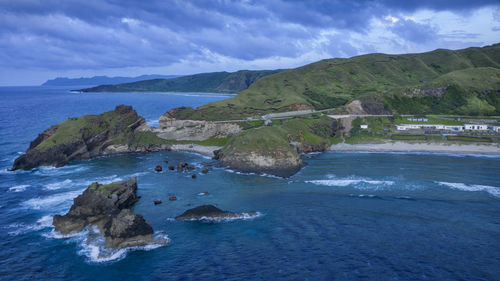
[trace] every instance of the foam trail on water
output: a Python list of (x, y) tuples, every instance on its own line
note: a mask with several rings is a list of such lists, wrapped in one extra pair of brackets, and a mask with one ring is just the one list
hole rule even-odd
[(458, 183), (442, 182), (435, 182), (440, 185), (449, 187), (453, 189), (465, 191), (485, 191), (492, 195), (496, 197), (500, 197), (500, 187), (472, 184)]
[(379, 186), (383, 185), (388, 186), (392, 185), (396, 182), (385, 180), (375, 180), (367, 178), (358, 178), (353, 176), (345, 178), (337, 178), (332, 175), (327, 175), (329, 179), (323, 180), (310, 180), (305, 182), (312, 183), (317, 185), (334, 186), (342, 187), (354, 185), (358, 187), (361, 185), (368, 185)]
[(14, 192), (21, 192), (27, 190), (25, 189), (31, 185), (16, 185), (18, 186), (13, 186), (9, 188), (9, 191)]
[(220, 218), (202, 217), (199, 219), (191, 219), (187, 221), (197, 221), (213, 223), (224, 222), (228, 222), (238, 220), (250, 220), (262, 216), (262, 213), (258, 212), (254, 213), (249, 213), (243, 212), (245, 213), (240, 213), (236, 216), (234, 217)]
[(83, 192), (84, 189), (80, 189), (75, 191), (60, 193), (54, 195), (42, 197), (33, 198), (26, 201), (20, 204), (25, 208), (38, 210), (43, 209), (48, 210), (46, 209), (54, 210), (54, 208), (59, 207), (67, 206), (71, 205), (73, 198), (74, 198)]
[(61, 182), (58, 182), (46, 185), (45, 189), (50, 190), (57, 190), (62, 188), (65, 187), (67, 188), (73, 186), (72, 181), (71, 179), (67, 179)]
[(42, 229), (47, 228), (52, 226), (52, 218), (54, 218), (50, 215), (45, 215), (36, 221), (36, 223), (30, 225), (22, 223), (14, 223), (7, 226), (6, 228), (11, 229), (15, 229), (10, 231), (7, 233), (12, 236), (16, 236), (22, 234), (33, 231), (37, 231)]
[(163, 232), (155, 232), (153, 235), (153, 243), (143, 246), (137, 246), (118, 249), (105, 248), (105, 238), (100, 233), (99, 229), (95, 226), (91, 226), (78, 233), (67, 235), (63, 235), (54, 230), (44, 236), (48, 238), (64, 239), (68, 239), (72, 242), (74, 242), (79, 246), (78, 254), (86, 257), (88, 262), (93, 263), (102, 263), (118, 261), (126, 257), (126, 255), (129, 251), (138, 250), (148, 251), (167, 245), (170, 241), (169, 237)]

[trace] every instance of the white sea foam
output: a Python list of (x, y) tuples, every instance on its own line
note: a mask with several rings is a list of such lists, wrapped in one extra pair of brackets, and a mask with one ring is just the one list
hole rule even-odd
[(44, 166), (40, 167), (36, 170), (34, 174), (37, 175), (44, 175), (42, 176), (49, 175), (53, 175), (51, 176), (70, 174), (84, 171), (89, 169), (89, 167), (87, 166), (73, 165), (70, 165), (66, 166), (57, 168), (52, 166)]
[(52, 226), (52, 216), (50, 215), (46, 215), (41, 218), (37, 220), (35, 224), (14, 223), (7, 226), (6, 228), (11, 229), (13, 230), (9, 231), (8, 230), (8, 234), (12, 236), (16, 236), (22, 234), (33, 231), (37, 231), (42, 229), (47, 228)]
[(449, 187), (453, 189), (465, 191), (485, 191), (492, 195), (496, 197), (500, 197), (500, 187), (472, 184), (458, 183), (442, 182), (435, 182), (441, 185)]
[(37, 210), (41, 209), (48, 210), (52, 210), (56, 207), (71, 205), (73, 198), (74, 198), (83, 192), (83, 188), (82, 189), (69, 192), (60, 193), (48, 196), (42, 197), (33, 198), (21, 203), (22, 206), (29, 209), (33, 209)]
[(90, 226), (81, 231), (81, 232), (68, 235), (63, 235), (54, 230), (44, 236), (48, 238), (63, 239), (69, 239), (69, 242), (74, 242), (79, 246), (78, 254), (86, 257), (88, 262), (93, 263), (102, 263), (121, 260), (126, 257), (126, 255), (129, 251), (138, 250), (148, 251), (167, 245), (170, 241), (169, 237), (163, 232), (156, 232), (153, 236), (154, 243), (143, 246), (128, 247), (116, 250), (116, 249), (105, 248), (105, 238), (100, 233), (98, 228), (94, 226)]
[(66, 180), (59, 182), (54, 183), (46, 185), (45, 188), (45, 189), (50, 190), (57, 190), (63, 188), (67, 188), (73, 186), (72, 181), (71, 179), (66, 179)]
[(13, 186), (9, 188), (9, 191), (14, 192), (21, 192), (27, 190), (25, 189), (31, 185), (16, 185), (18, 186)]
[(369, 179), (359, 179), (344, 178), (340, 179), (335, 179), (319, 180), (315, 180), (305, 181), (308, 183), (312, 183), (317, 185), (334, 186), (342, 187), (354, 185), (359, 185), (357, 186), (364, 184), (381, 186), (382, 185), (392, 185), (396, 182), (392, 181), (373, 180)]
[(235, 217), (223, 218), (201, 217), (200, 219), (191, 219), (187, 221), (197, 221), (213, 223), (216, 222), (216, 223), (221, 222), (228, 222), (238, 220), (251, 220), (256, 218), (262, 216), (262, 213), (258, 212), (254, 214), (252, 214), (244, 212), (245, 213), (240, 213), (236, 216)]
[[(45, 187), (46, 190), (56, 190), (64, 188), (66, 189), (76, 187), (86, 187), (94, 182), (98, 182), (101, 184), (108, 184), (113, 182), (122, 181), (123, 179), (122, 178), (117, 176), (118, 175), (110, 175), (112, 176), (100, 177), (89, 180), (82, 180), (74, 181), (70, 179), (66, 179), (62, 181), (57, 182), (48, 184)], [(127, 178), (142, 175), (148, 173), (136, 173), (126, 177)]]

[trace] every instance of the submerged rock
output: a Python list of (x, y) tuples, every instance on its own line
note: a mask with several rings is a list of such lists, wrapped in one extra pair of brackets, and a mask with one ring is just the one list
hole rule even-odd
[(161, 172), (162, 170), (162, 166), (161, 165), (157, 165), (155, 168), (156, 173), (157, 172)]
[(249, 217), (254, 217), (258, 215), (258, 213), (254, 211), (249, 212), (245, 213), (235, 213), (227, 211), (224, 211), (212, 205), (203, 205), (188, 210), (174, 219), (179, 220), (192, 220), (215, 219), (231, 219)]
[(140, 198), (136, 195), (137, 187), (136, 178), (132, 178), (126, 181), (117, 182), (106, 185), (102, 185), (96, 182), (91, 184), (82, 194), (75, 198), (72, 206), (66, 215), (55, 215), (53, 219), (53, 224), (56, 230), (63, 234), (68, 234), (82, 231), (86, 226), (91, 225), (97, 226), (106, 239), (106, 247), (118, 248), (147, 245), (153, 241), (152, 235), (153, 230), (150, 224), (140, 215), (132, 213), (130, 209)]
[(170, 146), (152, 132), (143, 117), (139, 116), (131, 106), (119, 105), (114, 110), (98, 115), (87, 115), (77, 118), (71, 118), (44, 131), (32, 142), (26, 152), (15, 160), (11, 169), (15, 170), (20, 169), (28, 170), (39, 166), (62, 166), (73, 160), (87, 159), (103, 155), (133, 152), (149, 152), (170, 149)]

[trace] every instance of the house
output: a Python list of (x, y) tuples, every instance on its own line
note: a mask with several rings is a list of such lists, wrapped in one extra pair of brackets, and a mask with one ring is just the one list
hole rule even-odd
[(360, 128), (363, 129), (368, 129), (368, 125), (360, 125)]
[(487, 125), (477, 124), (466, 124), (465, 126), (464, 124), (464, 129), (467, 130), (475, 130), (473, 131), (482, 130), (488, 130), (488, 126)]
[(500, 126), (491, 126), (490, 129), (491, 130), (497, 133), (500, 133)]

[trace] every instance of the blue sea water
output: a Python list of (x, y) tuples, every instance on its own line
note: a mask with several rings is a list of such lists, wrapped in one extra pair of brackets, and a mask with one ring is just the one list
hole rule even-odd
[[(70, 117), (104, 112), (119, 104), (130, 104), (151, 124), (156, 124), (160, 115), (172, 108), (184, 105), (193, 107), (230, 97), (212, 94), (118, 93), (71, 94), (67, 88), (29, 87), (2, 87), (0, 91), (0, 263), (0, 280), (190, 280), (244, 279), (281, 280), (500, 280), (500, 157), (389, 153), (329, 153), (305, 155), (304, 160), (309, 164), (297, 174), (288, 179), (239, 173), (217, 167), (212, 159), (194, 154), (177, 152), (162, 152), (147, 154), (129, 154), (73, 162), (62, 168), (45, 167), (28, 171), (7, 172), (13, 162), (43, 130)], [(137, 175), (141, 199), (133, 209), (144, 216), (164, 240), (167, 235), (171, 242), (163, 247), (147, 247), (110, 252), (99, 246), (102, 242), (91, 229), (71, 237), (62, 237), (53, 231), (51, 224), (53, 215), (67, 212), (74, 198), (92, 182), (111, 182)], [(191, 222), (178, 222), (171, 219), (187, 209), (202, 204), (213, 204), (223, 209), (237, 212), (258, 211), (261, 215), (256, 218), (213, 223)], [(156, 173), (153, 168), (167, 159), (170, 163), (187, 162), (196, 166), (197, 179), (192, 179), (189, 174), (167, 171)], [(205, 175), (200, 172), (202, 167), (210, 167), (210, 172)], [(153, 206), (154, 199), (161, 199), (164, 204)], [(178, 201), (168, 201), (168, 196), (176, 196)]]

